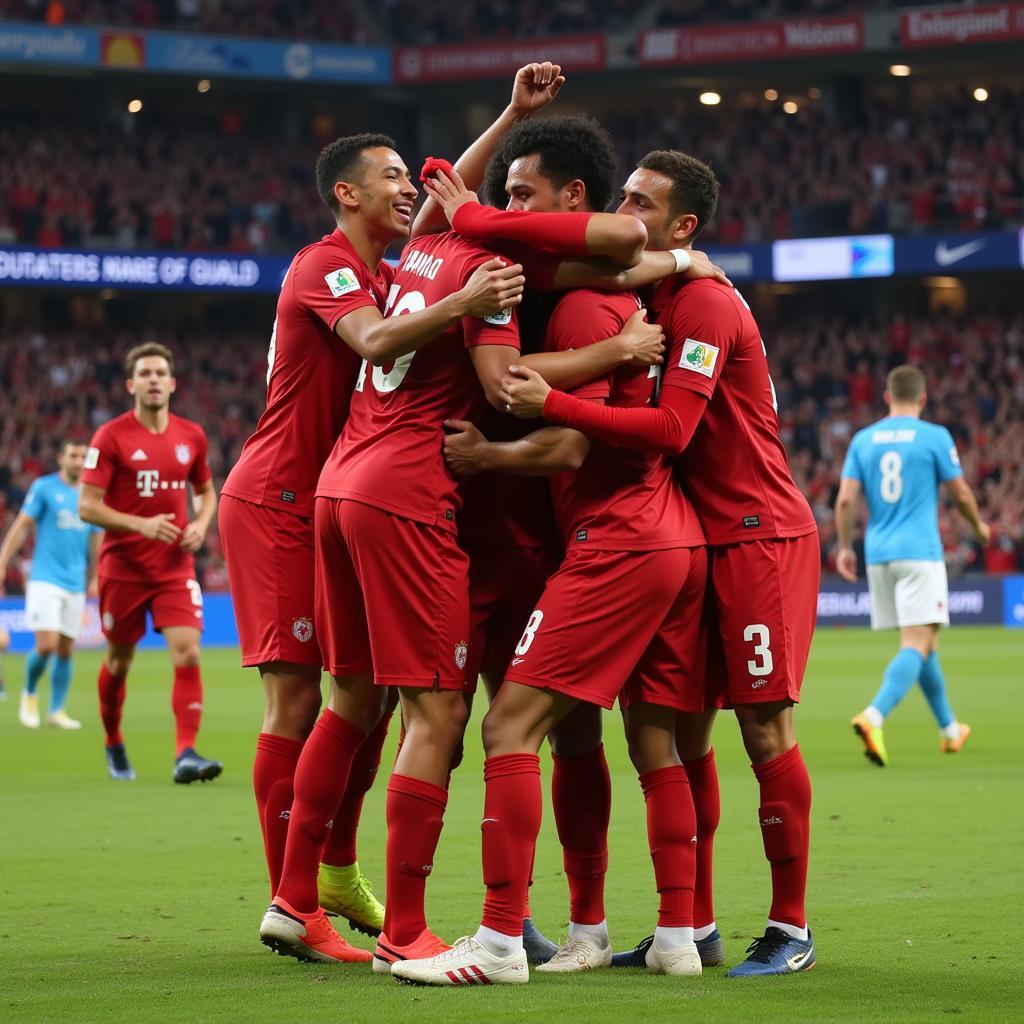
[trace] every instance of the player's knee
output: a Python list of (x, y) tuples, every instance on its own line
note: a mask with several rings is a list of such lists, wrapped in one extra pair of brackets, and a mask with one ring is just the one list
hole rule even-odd
[(43, 657), (48, 657), (57, 652), (57, 642), (49, 638), (44, 639), (38, 639), (35, 646), (38, 654)]
[(174, 647), (171, 652), (171, 659), (174, 667), (194, 667), (200, 665), (200, 645), (196, 642), (191, 642)]
[(133, 660), (133, 650), (113, 649), (108, 652), (106, 659), (106, 665), (108, 670), (113, 676), (122, 677), (127, 675)]

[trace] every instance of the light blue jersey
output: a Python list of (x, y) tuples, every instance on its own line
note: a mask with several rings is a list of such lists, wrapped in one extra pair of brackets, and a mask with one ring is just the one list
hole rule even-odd
[(869, 513), (865, 555), (868, 565), (904, 560), (942, 561), (943, 551), (938, 526), (938, 500), (940, 483), (963, 475), (953, 438), (946, 428), (913, 417), (896, 416), (885, 418), (857, 433), (850, 444), (841, 476), (859, 481), (864, 491)]
[(28, 492), (21, 511), (36, 522), (36, 541), (29, 580), (36, 582), (47, 582), (74, 593), (86, 590), (89, 538), (100, 529), (84, 522), (78, 516), (79, 489), (64, 482), (58, 472), (35, 479)]

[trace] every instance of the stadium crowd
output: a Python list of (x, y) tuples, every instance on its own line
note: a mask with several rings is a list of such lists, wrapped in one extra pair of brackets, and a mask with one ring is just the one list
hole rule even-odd
[[(942, 529), (951, 572), (1024, 570), (1024, 479), (1017, 468), (1024, 463), (1024, 315), (1009, 316), (978, 315), (962, 321), (895, 317), (892, 321), (803, 318), (793, 325), (763, 326), (779, 400), (782, 431), (796, 480), (812, 504), (821, 531), (823, 568), (833, 569), (836, 544), (831, 512), (845, 450), (854, 431), (884, 414), (881, 391), (886, 370), (907, 360), (926, 369), (931, 390), (927, 417), (948, 427), (957, 440), (968, 481), (977, 492), (983, 514), (993, 525), (994, 540), (985, 552), (979, 551), (959, 517), (944, 511)], [(7, 334), (0, 352), (0, 530), (6, 530), (34, 476), (52, 471), (57, 446), (65, 435), (85, 435), (127, 407), (122, 380), (122, 355), (142, 336), (75, 333)], [(266, 349), (261, 339), (239, 334), (160, 336), (179, 355), (178, 386), (172, 411), (203, 424), (210, 438), (210, 458), (218, 490), (263, 408)], [(199, 566), (207, 589), (223, 589), (227, 583), (216, 531), (211, 531)], [(22, 585), (21, 569), (15, 565), (6, 584), (15, 591)]]
[[(723, 183), (723, 202), (704, 238), (723, 243), (747, 243), (824, 234), (996, 229), (1022, 223), (1024, 212), (1024, 90), (993, 90), (987, 103), (977, 103), (966, 89), (952, 89), (909, 106), (871, 95), (858, 115), (843, 117), (809, 101), (793, 117), (765, 101), (729, 110), (729, 116), (686, 100), (600, 115), (616, 139), (623, 173), (651, 148), (680, 147), (708, 159)], [(0, 241), (51, 247), (77, 244), (241, 252), (294, 251), (327, 228), (309, 174), (316, 148), (268, 139), (236, 112), (227, 110), (218, 125), (183, 133), (157, 119), (102, 121), (83, 116), (74, 126), (56, 122), (43, 130), (37, 119), (4, 116), (0, 131)], [(70, 149), (76, 154), (73, 166), (60, 157)]]

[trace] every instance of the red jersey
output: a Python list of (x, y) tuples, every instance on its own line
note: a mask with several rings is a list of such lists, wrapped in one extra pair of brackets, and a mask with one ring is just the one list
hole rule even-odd
[[(210, 480), (207, 437), (198, 424), (171, 414), (167, 429), (158, 435), (147, 430), (130, 411), (102, 425), (91, 440), (81, 481), (105, 490), (104, 502), (117, 511), (148, 518), (160, 514), (173, 514), (175, 525), (183, 530), (188, 522), (188, 482), (197, 489)], [(162, 581), (194, 577), (194, 557), (179, 545), (148, 539), (137, 532), (106, 531), (99, 554), (98, 575), (108, 579), (136, 581)]]
[[(579, 470), (551, 477), (551, 488), (559, 527), (567, 547), (582, 543), (597, 550), (627, 550), (650, 551), (704, 545), (701, 525), (662, 455), (614, 446), (592, 438), (590, 451)], [(609, 293), (579, 288), (564, 295), (549, 321), (546, 344), (549, 351), (565, 351), (590, 345), (621, 332), (627, 320), (641, 307), (634, 292)], [(657, 392), (658, 368), (624, 366), (573, 391), (577, 398), (603, 401), (612, 406), (637, 408), (650, 405)]]
[(708, 279), (690, 283), (675, 275), (665, 280), (656, 291), (652, 307), (670, 342), (663, 385), (696, 391), (710, 400), (691, 441), (676, 462), (687, 491), (702, 522), (709, 545), (721, 545), (750, 540), (795, 537), (815, 531), (816, 525), (808, 504), (792, 478), (780, 435), (774, 387), (770, 377), (764, 344), (748, 306), (736, 290)]
[[(444, 419), (480, 420), (487, 402), (467, 349), (492, 344), (511, 348), (510, 362), (518, 355), (519, 333), (514, 310), (491, 317), (464, 319), (420, 349), (379, 368), (363, 364), (351, 403), (348, 421), (320, 475), (316, 496), (351, 499), (415, 521), (456, 531), (455, 521), (460, 502), (456, 481), (447, 469), (442, 453)], [(405, 249), (394, 279), (389, 316), (422, 310), (462, 288), (474, 270), (494, 255), (476, 244), (448, 232), (414, 239)]]
[(333, 330), (340, 319), (356, 309), (373, 305), (383, 310), (393, 274), (390, 266), (382, 261), (375, 274), (365, 266), (341, 230), (301, 250), (294, 258), (282, 285), (268, 356), (267, 407), (224, 484), (224, 494), (305, 516), (312, 516), (316, 483), (321, 469), (347, 418), (350, 398), (359, 372), (360, 358)]

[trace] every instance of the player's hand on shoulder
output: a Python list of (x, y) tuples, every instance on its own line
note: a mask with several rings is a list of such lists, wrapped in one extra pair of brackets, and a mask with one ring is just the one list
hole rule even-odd
[(662, 364), (665, 347), (664, 342), (664, 330), (659, 324), (647, 322), (648, 310), (641, 308), (627, 320), (619, 335), (623, 350), (622, 361), (627, 364), (640, 367)]
[(837, 554), (836, 563), (836, 569), (839, 575), (845, 580), (849, 582), (857, 582), (857, 557), (853, 549), (847, 548), (840, 548)]
[(542, 376), (534, 370), (526, 366), (513, 364), (501, 381), (499, 399), (504, 405), (505, 411), (519, 418), (530, 419), (539, 418), (542, 414), (545, 401), (551, 389)]
[(489, 316), (513, 307), (521, 303), (525, 285), (522, 264), (512, 264), (500, 257), (492, 257), (475, 270), (459, 293), (464, 305), (464, 315), (479, 317)]
[(511, 111), (519, 118), (527, 117), (543, 109), (554, 100), (565, 81), (559, 65), (546, 61), (529, 63), (518, 70), (515, 77), (510, 104)]
[(732, 283), (721, 268), (712, 262), (705, 252), (695, 250), (690, 250), (691, 263), (689, 268), (682, 274), (687, 280), (712, 279), (732, 288)]
[(194, 522), (189, 522), (182, 532), (179, 541), (180, 545), (186, 552), (193, 553), (199, 550), (203, 545), (205, 538), (204, 533), (198, 528)]
[(174, 524), (174, 516), (166, 513), (162, 513), (154, 516), (142, 519), (139, 531), (144, 537), (169, 544), (176, 542), (183, 531)]
[(425, 191), (440, 205), (450, 225), (457, 211), (466, 203), (480, 203), (477, 194), (468, 188), (453, 166), (449, 172), (438, 166), (432, 166), (428, 173), (426, 164), (422, 178)]
[(471, 422), (460, 420), (448, 420), (443, 423), (446, 432), (443, 442), (443, 454), (449, 469), (455, 477), (462, 478), (477, 474), (485, 468), (479, 463), (483, 448), (489, 443), (482, 433)]

